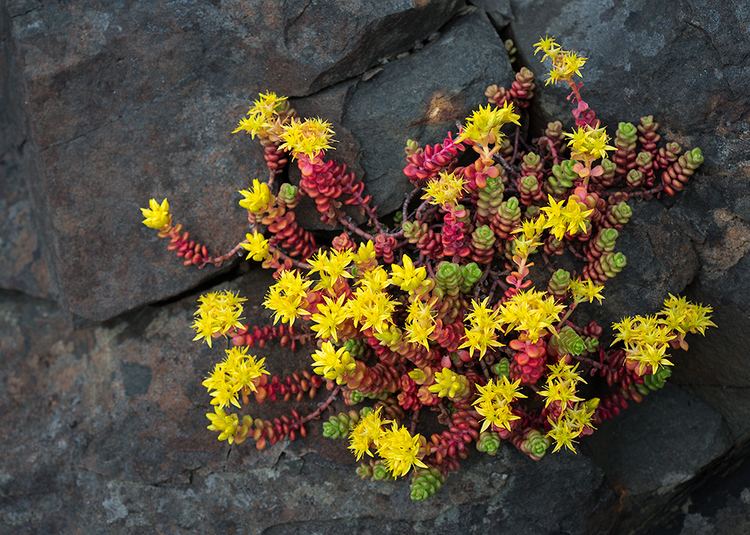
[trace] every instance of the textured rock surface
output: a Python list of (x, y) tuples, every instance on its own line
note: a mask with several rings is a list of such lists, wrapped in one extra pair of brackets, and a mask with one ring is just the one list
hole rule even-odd
[(633, 406), (621, 417), (604, 425), (586, 443), (594, 459), (604, 470), (610, 483), (618, 490), (623, 508), (617, 520), (618, 532), (650, 524), (669, 506), (675, 495), (682, 494), (693, 485), (692, 481), (709, 465), (728, 451), (732, 444), (729, 431), (720, 414), (700, 400), (670, 385), (656, 395), (651, 395), (641, 404)]
[(512, 9), (510, 0), (469, 0), (469, 3), (480, 8), (486, 12), (498, 29), (503, 29), (512, 19)]
[(27, 181), (33, 177), (32, 163), (27, 149), (30, 145), (22, 111), (15, 66), (15, 56), (10, 35), (10, 20), (0, 11), (0, 96), (0, 213), (3, 217), (0, 221), (0, 287), (17, 289), (34, 296), (46, 296), (50, 294), (49, 272), (43, 258), (42, 247), (32, 217), (32, 207), (29, 197)]
[(139, 228), (136, 209), (151, 196), (169, 196), (177, 215), (198, 238), (211, 239), (210, 245), (224, 251), (239, 239), (242, 214), (233, 208), (237, 189), (263, 169), (259, 149), (229, 135), (235, 118), (241, 116), (248, 98), (269, 86), (283, 93), (302, 96), (329, 84), (358, 75), (382, 57), (405, 51), (443, 25), (455, 11), (458, 2), (338, 2), (234, 3), (217, 5), (198, 1), (169, 4), (159, 2), (63, 4), (14, 1), (7, 4), (20, 83), (14, 91), (25, 85), (26, 112), (31, 129), (29, 148), (40, 168), (34, 179), (34, 211), (45, 233), (64, 302), (77, 314), (98, 319), (110, 317), (141, 304), (176, 294), (211, 276), (212, 272), (185, 271)]
[(671, 507), (652, 523), (644, 533), (666, 535), (705, 535), (717, 533), (729, 535), (739, 535), (747, 533), (750, 528), (750, 466), (747, 456), (748, 451), (746, 447), (736, 451), (701, 477), (699, 485), (672, 502)]
[[(731, 445), (728, 431), (720, 415), (709, 406), (673, 386), (669, 386), (656, 396), (650, 396), (641, 404), (635, 405), (620, 418), (603, 426), (588, 442), (595, 459), (604, 467), (616, 486), (628, 489), (631, 495), (637, 496), (652, 493), (667, 494), (670, 490), (692, 478), (701, 468), (727, 451)], [(700, 441), (685, 440), (686, 436), (700, 435), (705, 439)], [(678, 450), (671, 448), (682, 441), (684, 446)]]

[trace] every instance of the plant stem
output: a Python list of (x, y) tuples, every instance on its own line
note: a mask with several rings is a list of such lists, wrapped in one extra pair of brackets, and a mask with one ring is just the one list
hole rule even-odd
[(414, 197), (420, 190), (420, 187), (415, 187), (406, 197), (403, 204), (402, 209), (402, 222), (408, 221), (408, 208)]
[(247, 243), (247, 240), (243, 240), (237, 244), (228, 252), (222, 255), (210, 258), (202, 265), (211, 264), (219, 268), (225, 261), (230, 259), (238, 253), (242, 247), (243, 244)]
[(309, 270), (310, 268), (309, 264), (299, 261), (291, 257), (285, 253), (279, 248), (274, 246), (270, 246), (269, 248), (272, 253), (277, 254), (279, 257), (292, 263), (294, 266), (304, 270)]
[(345, 216), (340, 213), (337, 217), (337, 221), (348, 230), (356, 234), (366, 240), (370, 240), (374, 241), (375, 237), (371, 234), (361, 229)]
[(318, 406), (315, 410), (299, 420), (299, 424), (302, 425), (310, 421), (319, 417), (336, 399), (340, 391), (340, 386), (336, 386), (327, 399), (318, 405)]

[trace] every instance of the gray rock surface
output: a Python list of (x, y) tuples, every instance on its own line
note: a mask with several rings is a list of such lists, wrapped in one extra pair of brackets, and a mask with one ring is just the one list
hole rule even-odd
[(485, 11), (492, 21), (495, 26), (499, 29), (504, 29), (512, 19), (512, 13), (511, 0), (469, 0), (469, 3), (478, 7)]
[(16, 289), (31, 295), (44, 297), (51, 294), (50, 274), (43, 256), (42, 244), (32, 217), (32, 207), (29, 197), (27, 178), (33, 175), (31, 158), (28, 150), (30, 146), (27, 129), (21, 107), (21, 96), (18, 90), (13, 44), (10, 38), (10, 19), (0, 15), (0, 71), (3, 75), (0, 79), (0, 215), (0, 287)]
[(606, 423), (585, 443), (595, 461), (606, 473), (608, 482), (617, 490), (622, 508), (617, 518), (616, 532), (628, 532), (651, 526), (663, 516), (677, 496), (682, 496), (695, 487), (695, 480), (705, 472), (709, 466), (728, 452), (733, 444), (729, 430), (720, 413), (699, 399), (671, 385), (663, 390), (648, 396), (641, 404), (633, 405), (620, 417)]
[(248, 102), (258, 91), (271, 88), (285, 94), (301, 96), (347, 78), (356, 77), (383, 57), (407, 50), (442, 26), (455, 12), (459, 2), (348, 2), (234, 3), (218, 5), (197, 1), (169, 4), (160, 2), (55, 4), (12, 1), (3, 10), (10, 17), (15, 76), (19, 81), (12, 94), (25, 90), (24, 109), (30, 129), (28, 148), (39, 169), (27, 179), (33, 183), (32, 211), (44, 233), (63, 302), (76, 314), (97, 319), (111, 317), (144, 303), (174, 295), (214, 275), (213, 269), (202, 272), (184, 270), (139, 225), (137, 209), (151, 196), (169, 197), (177, 217), (198, 237), (223, 252), (240, 240), (243, 215), (236, 207), (236, 191), (263, 170), (259, 148), (229, 133)]
[(717, 533), (729, 535), (742, 535), (750, 531), (750, 463), (747, 458), (747, 447), (734, 451), (729, 457), (703, 476), (693, 490), (680, 500), (674, 501), (671, 509), (658, 520), (650, 525), (646, 533), (668, 535), (705, 535)]
[[(605, 424), (587, 442), (595, 459), (605, 470), (615, 485), (627, 489), (629, 494), (634, 497), (656, 493), (660, 495), (668, 494), (672, 489), (688, 481), (706, 465), (726, 452), (732, 444), (727, 428), (720, 415), (709, 406), (674, 386), (669, 385), (656, 395), (649, 395), (643, 403), (634, 405), (622, 416)], [(702, 440), (691, 440), (695, 436), (701, 436)]]

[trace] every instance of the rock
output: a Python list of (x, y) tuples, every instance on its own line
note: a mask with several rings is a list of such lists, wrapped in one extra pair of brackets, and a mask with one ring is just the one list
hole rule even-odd
[[(324, 533), (348, 530), (360, 533), (484, 533), (493, 529), (522, 534), (564, 532), (578, 534), (604, 532), (612, 521), (613, 494), (604, 481), (603, 473), (584, 456), (556, 455), (536, 464), (506, 446), (495, 459), (475, 453), (460, 472), (451, 475), (441, 493), (428, 505), (410, 502), (407, 482), (362, 482), (354, 473), (354, 461), (344, 443), (321, 438), (319, 422), (312, 423), (308, 440), (279, 444), (260, 453), (250, 443), (230, 448), (205, 429), (208, 397), (200, 382), (222, 352), (191, 341), (189, 326), (195, 295), (168, 305), (149, 307), (99, 326), (72, 327), (61, 310), (48, 302), (4, 295), (0, 301), (0, 381), (7, 396), (0, 397), (0, 426), (17, 431), (0, 437), (0, 531), (40, 532), (121, 532), (144, 531), (220, 533), (237, 530), (255, 533)], [(237, 283), (223, 286), (239, 290), (248, 297), (246, 316), (261, 317), (258, 304), (269, 278), (254, 271)], [(256, 352), (267, 356), (269, 368), (277, 372), (307, 365), (310, 356), (304, 352), (294, 354), (271, 347)], [(254, 414), (279, 414), (289, 405), (260, 405)], [(303, 411), (312, 409), (311, 402), (300, 404)]]
[(170, 297), (216, 275), (216, 270), (185, 270), (139, 222), (139, 208), (151, 197), (169, 197), (177, 218), (197, 237), (222, 253), (242, 238), (244, 216), (236, 206), (236, 191), (247, 184), (249, 177), (265, 173), (258, 147), (229, 133), (251, 97), (267, 87), (286, 94), (301, 96), (361, 73), (380, 59), (410, 48), (444, 24), (459, 8), (459, 2), (396, 1), (385, 4), (321, 2), (214, 4), (196, 1), (165, 5), (144, 2), (130, 3), (48, 4), (16, 0), (2, 8), (3, 20), (11, 23), (11, 41), (4, 40), (3, 51), (16, 51), (10, 61), (3, 60), (3, 70), (13, 69), (13, 75), (2, 80), (18, 80), (8, 93), (24, 99), (24, 110), (12, 109), (14, 124), (30, 124), (27, 143), (19, 139), (3, 141), (3, 151), (10, 159), (23, 146), (24, 156), (40, 168), (28, 181), (34, 185), (31, 205), (9, 193), (7, 207), (12, 216), (5, 221), (3, 250), (11, 255), (10, 286), (29, 289), (30, 283), (13, 282), (37, 254), (33, 252), (34, 236), (23, 234), (29, 212), (34, 215), (50, 250), (52, 278), (59, 281), (60, 300), (76, 314), (100, 321), (145, 303)]
[(750, 528), (750, 464), (747, 459), (748, 450), (747, 445), (730, 454), (718, 464), (714, 465), (700, 480), (696, 481), (687, 495), (675, 502), (673, 506), (649, 526), (649, 533), (666, 533), (684, 535), (707, 535), (717, 533), (732, 535), (746, 534)]
[(490, 18), (494, 25), (499, 29), (504, 29), (511, 21), (513, 17), (510, 0), (469, 0), (471, 4), (476, 6), (484, 10)]
[[(265, 40), (273, 43), (276, 53), (284, 59), (267, 64), (280, 78), (277, 82), (272, 74), (271, 80), (277, 85), (287, 87), (290, 95), (297, 96), (321, 89), (363, 72), (383, 58), (404, 52), (442, 26), (457, 10), (463, 2), (459, 0), (398, 1), (374, 4), (365, 0), (344, 3), (332, 1), (315, 3), (305, 0), (299, 0), (279, 6), (272, 18), (284, 21), (272, 27), (274, 31), (263, 33)], [(269, 15), (263, 15), (263, 19), (254, 21), (253, 27), (264, 27)], [(293, 76), (294, 82), (287, 81), (288, 76)], [(257, 9), (261, 14), (265, 9)]]
[(742, 535), (750, 532), (750, 506), (747, 502), (739, 500), (731, 500), (731, 502), (712, 515), (708, 516), (704, 516), (699, 513), (690, 513), (685, 516), (679, 535), (711, 535), (716, 533), (720, 533), (728, 535)]
[[(332, 122), (339, 142), (331, 155), (334, 159), (345, 162), (363, 177), (380, 213), (386, 214), (400, 207), (411, 186), (403, 174), (405, 141), (411, 137), (423, 144), (438, 142), (476, 107), (485, 103), (484, 91), (490, 83), (511, 84), (514, 75), (501, 40), (485, 15), (476, 10), (458, 19), (447, 27), (437, 40), (410, 54), (387, 63), (372, 78), (345, 83), (294, 104), (303, 115), (321, 115)], [(307, 228), (323, 228), (311, 206), (301, 209), (301, 219)]]
[(22, 140), (20, 145), (5, 147), (0, 164), (0, 210), (5, 216), (0, 223), (0, 287), (13, 290), (18, 290), (33, 296), (47, 297), (53, 294), (49, 271), (43, 255), (42, 247), (32, 216), (32, 207), (25, 181), (20, 175), (23, 171), (18, 167), (25, 165), (23, 151), (25, 144)]
[(624, 512), (617, 525), (623, 533), (628, 528), (644, 524), (690, 481), (729, 450), (732, 444), (728, 430), (720, 414), (701, 401), (676, 387), (668, 385), (664, 390), (651, 394), (640, 404), (633, 405), (620, 417), (605, 424), (585, 442), (595, 461), (604, 471), (608, 479), (620, 493)]
[(26, 180), (33, 182), (33, 163), (27, 150), (28, 136), (20, 106), (21, 96), (16, 89), (18, 83), (9, 33), (9, 18), (4, 16), (0, 18), (0, 133), (0, 214), (4, 214), (0, 224), (0, 287), (24, 292), (30, 295), (45, 297), (51, 294), (50, 274), (43, 256), (42, 248), (32, 216), (32, 209)]
[(727, 451), (731, 444), (726, 427), (720, 415), (709, 406), (696, 399), (677, 387), (669, 385), (662, 391), (649, 395), (641, 404), (634, 404), (620, 417), (604, 425), (585, 442), (593, 452), (593, 457), (615, 483), (624, 487), (632, 497), (652, 493), (665, 494), (678, 485), (690, 479), (704, 467)]
[(723, 470), (716, 474), (712, 474), (686, 501), (680, 509), (683, 513), (682, 518), (678, 519), (677, 526), (681, 525), (680, 535), (707, 535), (715, 533), (720, 533), (730, 535), (741, 535), (750, 532), (750, 466), (746, 460), (728, 470)]

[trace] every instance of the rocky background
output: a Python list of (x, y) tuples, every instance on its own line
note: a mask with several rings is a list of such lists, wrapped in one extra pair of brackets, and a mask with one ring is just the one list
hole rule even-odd
[[(744, 0), (605, 1), (599, 0), (369, 0), (86, 1), (0, 0), (0, 426), (0, 531), (18, 533), (486, 533), (748, 533), (750, 525), (750, 257), (750, 7)], [(601, 429), (577, 455), (556, 455), (534, 464), (508, 447), (496, 459), (476, 454), (431, 503), (412, 504), (405, 483), (379, 484), (359, 481), (344, 447), (321, 439), (316, 425), (311, 439), (256, 452), (249, 444), (230, 449), (204, 430), (207, 400), (199, 381), (216, 356), (190, 341), (189, 323), (196, 294), (214, 286), (237, 288), (249, 297), (248, 316), (256, 316), (268, 277), (243, 265), (201, 271), (184, 269), (140, 223), (138, 208), (151, 196), (167, 196), (180, 220), (219, 251), (235, 243), (243, 230), (235, 192), (263, 169), (260, 151), (245, 138), (228, 134), (255, 94), (268, 88), (290, 96), (300, 111), (330, 118), (338, 134), (337, 157), (355, 164), (385, 213), (398, 205), (407, 185), (401, 174), (401, 151), (406, 137), (432, 143), (480, 102), (489, 83), (508, 84), (522, 64), (542, 74), (530, 44), (548, 32), (591, 58), (585, 72), (587, 99), (609, 125), (653, 113), (673, 140), (703, 148), (707, 163), (687, 191), (673, 201), (641, 204), (620, 243), (630, 266), (608, 289), (607, 314), (652, 311), (669, 290), (716, 306), (718, 328), (680, 357), (672, 385)], [(567, 117), (562, 89), (548, 88), (539, 95), (536, 121)], [(307, 355), (274, 351), (269, 360), (275, 372), (303, 365)], [(519, 56), (512, 65), (502, 42), (514, 38)]]

